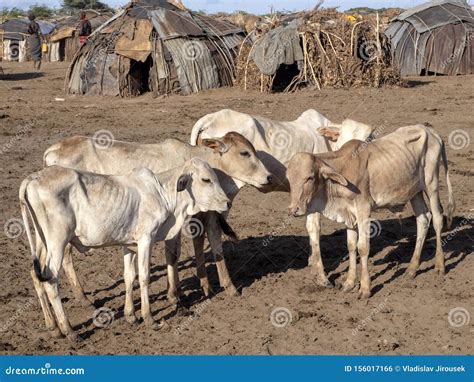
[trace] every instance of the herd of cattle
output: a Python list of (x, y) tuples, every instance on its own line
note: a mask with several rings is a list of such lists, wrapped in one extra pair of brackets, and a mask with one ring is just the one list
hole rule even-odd
[(144, 323), (153, 328), (160, 327), (150, 312), (148, 287), (150, 276), (150, 253), (156, 241), (165, 241), (169, 300), (179, 303), (180, 293), (177, 265), (181, 250), (181, 230), (192, 218), (200, 221), (205, 230), (193, 236), (197, 273), (203, 293), (207, 296), (212, 292), (207, 277), (204, 256), (204, 241), (206, 235), (215, 258), (220, 284), (231, 295), (238, 294), (226, 267), (221, 239), (222, 233), (235, 236), (225, 220), (233, 199), (246, 183), (264, 192), (280, 191), (292, 193), (289, 213), (295, 216), (307, 216), (307, 226), (312, 252), (309, 261), (319, 285), (331, 286), (324, 269), (320, 251), (320, 215), (346, 225), (350, 268), (342, 290), (351, 292), (356, 286), (356, 251), (360, 255), (361, 271), (359, 297), (370, 297), (370, 278), (368, 270), (371, 211), (382, 208), (398, 210), (410, 202), (416, 217), (418, 238), (407, 274), (414, 278), (418, 268), (422, 249), (432, 217), (436, 236), (435, 270), (444, 274), (444, 257), (441, 242), (443, 219), (439, 195), (439, 167), (444, 166), (449, 195), (446, 224), (451, 225), (454, 203), (444, 143), (435, 130), (423, 125), (403, 127), (390, 134), (375, 139), (371, 126), (348, 120), (337, 126), (314, 110), (308, 110), (293, 122), (279, 122), (224, 109), (204, 117), (197, 122), (192, 131), (190, 145), (174, 138), (155, 144), (130, 143), (114, 141), (105, 147), (98, 145), (95, 138), (74, 137), (55, 144), (44, 152), (44, 169), (29, 176), (22, 182), (19, 193), (21, 209), (33, 260), (32, 276), (50, 335), (56, 337), (64, 335), (73, 340), (78, 340), (64, 311), (58, 289), (59, 273), (63, 267), (77, 299), (88, 303), (72, 262), (72, 247), (83, 253), (91, 249), (113, 246), (123, 246), (125, 294), (124, 316), (129, 323), (137, 323), (132, 296), (137, 261), (141, 298), (141, 313)]

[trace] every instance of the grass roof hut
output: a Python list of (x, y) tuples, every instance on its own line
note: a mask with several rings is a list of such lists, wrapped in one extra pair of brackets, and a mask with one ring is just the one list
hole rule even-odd
[(151, 90), (155, 96), (176, 93), (185, 95), (208, 89), (232, 85), (234, 74), (234, 60), (240, 45), (246, 36), (241, 29), (231, 24), (189, 11), (175, 2), (162, 0), (135, 0), (106, 22), (89, 37), (88, 42), (81, 47), (70, 66), (66, 78), (67, 93), (85, 95), (119, 95), (123, 97), (136, 96)]
[[(80, 47), (79, 37), (77, 34), (77, 28), (80, 22), (79, 14), (67, 17), (57, 21), (56, 28), (47, 36), (48, 42), (48, 52), (49, 60), (53, 62), (58, 61), (72, 61), (77, 51)], [(85, 11), (90, 22), (93, 30), (97, 29), (101, 25), (111, 17), (113, 13), (109, 11), (103, 12), (92, 10)]]
[(385, 32), (386, 36), (390, 38), (394, 62), (400, 69), (402, 75), (419, 75), (442, 74), (448, 75), (467, 74), (474, 74), (474, 13), (466, 2), (462, 0), (434, 0), (408, 10), (393, 19)]

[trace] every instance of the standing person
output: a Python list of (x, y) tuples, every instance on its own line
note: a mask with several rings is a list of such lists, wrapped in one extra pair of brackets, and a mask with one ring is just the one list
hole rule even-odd
[(41, 49), (42, 39), (41, 32), (39, 24), (35, 20), (35, 15), (29, 13), (28, 18), (30, 21), (28, 28), (29, 39), (29, 43), (31, 52), (32, 59), (36, 70), (40, 70), (42, 57), (42, 53)]
[(86, 42), (87, 38), (92, 32), (92, 27), (90, 22), (87, 18), (87, 15), (85, 11), (81, 11), (80, 14), (80, 22), (78, 26), (79, 35), (80, 39), (80, 45), (82, 45)]

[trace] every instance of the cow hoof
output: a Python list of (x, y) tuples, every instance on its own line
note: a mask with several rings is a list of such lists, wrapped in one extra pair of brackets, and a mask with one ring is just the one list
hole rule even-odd
[(134, 326), (138, 324), (138, 320), (136, 316), (133, 314), (129, 315), (125, 315), (125, 319), (127, 323)]
[(317, 279), (316, 282), (317, 285), (322, 287), (330, 289), (334, 287), (332, 283), (327, 279)]
[(236, 297), (240, 296), (240, 294), (238, 290), (237, 290), (235, 286), (232, 285), (225, 288), (225, 290), (227, 295), (232, 297)]
[(203, 293), (205, 297), (209, 298), (215, 295), (215, 293), (213, 289), (210, 285), (202, 285), (201, 288)]
[(414, 279), (416, 276), (417, 271), (412, 269), (408, 268), (406, 272), (406, 277), (409, 279)]
[(59, 339), (59, 338), (63, 338), (63, 334), (61, 332), (59, 328), (54, 328), (56, 329), (49, 330), (47, 331), (48, 335), (52, 338)]
[(193, 314), (194, 313), (182, 304), (180, 303), (178, 304), (177, 304), (175, 309), (176, 315), (176, 316), (181, 317), (192, 316)]
[(42, 340), (59, 339), (64, 337), (58, 327), (53, 329), (41, 330), (38, 331), (38, 338), (42, 339)]
[(150, 320), (150, 321), (145, 322), (146, 326), (151, 329), (154, 330), (160, 330), (163, 326), (164, 325), (163, 322), (158, 322), (154, 320)]
[(370, 290), (364, 290), (360, 289), (358, 294), (358, 298), (361, 299), (368, 299), (371, 295), (371, 294)]
[(83, 340), (80, 336), (75, 333), (68, 333), (66, 337), (69, 342), (73, 344), (77, 344), (82, 342)]
[(354, 289), (356, 285), (355, 282), (349, 282), (347, 281), (342, 284), (342, 291), (346, 293), (350, 292)]

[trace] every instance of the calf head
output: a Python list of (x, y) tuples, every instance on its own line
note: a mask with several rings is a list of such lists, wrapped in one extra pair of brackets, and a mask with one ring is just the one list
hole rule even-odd
[(218, 168), (229, 176), (244, 183), (249, 184), (255, 187), (260, 188), (270, 185), (272, 182), (272, 176), (257, 156), (255, 149), (249, 140), (240, 134), (235, 132), (230, 132), (221, 138), (205, 139), (201, 140), (201, 145), (211, 148), (221, 156), (217, 162)]
[(289, 213), (296, 217), (306, 215), (309, 206), (318, 193), (326, 184), (326, 182), (331, 181), (344, 186), (348, 185), (347, 180), (326, 163), (322, 160), (311, 154), (305, 153), (298, 153), (291, 158), (287, 172), (287, 176), (289, 180), (291, 191), (291, 203), (289, 209)]
[(194, 215), (200, 212), (215, 211), (221, 213), (227, 211), (230, 206), (230, 201), (225, 194), (219, 183), (217, 176), (213, 169), (210, 167), (208, 163), (198, 158), (193, 158), (184, 165), (183, 172), (179, 178), (177, 184), (177, 191), (181, 192), (186, 190), (190, 195), (192, 202), (187, 211), (188, 215)]

